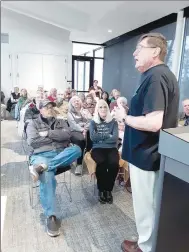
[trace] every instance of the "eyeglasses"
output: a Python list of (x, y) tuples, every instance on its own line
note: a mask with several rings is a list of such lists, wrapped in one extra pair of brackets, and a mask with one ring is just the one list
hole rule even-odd
[(143, 48), (156, 48), (156, 46), (145, 46), (139, 45), (137, 46), (135, 51), (136, 51), (140, 52)]

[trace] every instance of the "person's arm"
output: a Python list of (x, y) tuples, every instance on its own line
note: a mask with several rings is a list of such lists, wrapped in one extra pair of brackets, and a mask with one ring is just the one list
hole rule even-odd
[(28, 145), (32, 147), (34, 149), (41, 147), (47, 144), (51, 144), (52, 142), (52, 140), (48, 137), (47, 136), (45, 137), (40, 136), (40, 135), (35, 126), (33, 121), (30, 121), (26, 128), (27, 140)]
[(19, 100), (13, 98), (12, 92), (11, 94), (11, 98), (10, 96), (11, 100), (11, 103), (15, 103)]
[(106, 139), (106, 143), (114, 143), (118, 141), (119, 134), (118, 129), (118, 124), (115, 120), (114, 123), (112, 131), (110, 134), (110, 137)]
[(62, 128), (58, 129), (50, 130), (48, 132), (48, 137), (53, 140), (58, 141), (56, 142), (68, 141), (70, 140), (71, 134), (70, 130), (66, 123), (67, 122), (62, 122)]
[(67, 114), (67, 119), (70, 127), (73, 131), (77, 131), (82, 132), (84, 131), (84, 128), (80, 126), (80, 125), (76, 123), (72, 114), (70, 113)]
[(98, 132), (96, 124), (93, 120), (91, 120), (89, 128), (90, 137), (93, 142), (98, 142), (103, 141), (111, 136), (109, 135), (111, 134), (106, 133), (102, 133)]
[(161, 129), (163, 121), (164, 111), (155, 111), (153, 112), (152, 112), (143, 116), (140, 116), (136, 117), (128, 115), (125, 120), (127, 125), (138, 130), (145, 131), (157, 132), (158, 131)]
[(162, 81), (153, 81), (148, 88), (144, 98), (143, 115), (144, 116), (140, 116), (136, 117), (128, 115), (125, 119), (126, 124), (133, 128), (138, 129), (136, 130), (155, 132), (159, 131), (162, 127), (163, 122), (164, 112), (167, 108), (168, 98), (168, 88), (166, 84)]

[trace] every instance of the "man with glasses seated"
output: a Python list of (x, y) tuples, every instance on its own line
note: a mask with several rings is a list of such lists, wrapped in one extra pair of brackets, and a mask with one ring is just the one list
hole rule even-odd
[(182, 102), (185, 115), (184, 118), (185, 122), (184, 120), (184, 126), (189, 126), (189, 98), (184, 100), (182, 101), (184, 102)]
[(81, 149), (77, 146), (70, 146), (71, 133), (67, 123), (61, 119), (56, 119), (56, 114), (53, 108), (57, 105), (55, 103), (48, 100), (43, 100), (39, 105), (40, 114), (37, 118), (30, 121), (27, 126), (26, 131), (27, 141), (28, 145), (32, 148), (30, 159), (30, 172), (34, 181), (40, 180), (40, 198), (42, 206), (44, 210), (45, 215), (47, 218), (47, 233), (52, 237), (59, 235), (60, 233), (58, 222), (56, 216), (56, 201), (55, 196), (56, 184), (55, 175), (57, 168), (65, 167), (71, 164), (81, 156)]

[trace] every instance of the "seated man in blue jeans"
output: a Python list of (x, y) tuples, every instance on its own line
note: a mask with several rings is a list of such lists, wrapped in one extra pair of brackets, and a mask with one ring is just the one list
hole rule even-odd
[(32, 176), (34, 181), (40, 180), (40, 198), (43, 209), (47, 218), (47, 233), (52, 237), (56, 236), (60, 234), (60, 232), (56, 216), (56, 204), (55, 193), (56, 185), (55, 174), (58, 167), (63, 167), (67, 166), (71, 164), (81, 156), (81, 149), (77, 146), (73, 146), (69, 147), (70, 144), (71, 132), (67, 124), (64, 120), (60, 119), (56, 119), (56, 114), (53, 108), (56, 104), (48, 100), (45, 100), (40, 103), (39, 107), (40, 113), (38, 118), (31, 120), (27, 126), (26, 130), (27, 140), (28, 145), (32, 148), (32, 152), (30, 158), (30, 172)]

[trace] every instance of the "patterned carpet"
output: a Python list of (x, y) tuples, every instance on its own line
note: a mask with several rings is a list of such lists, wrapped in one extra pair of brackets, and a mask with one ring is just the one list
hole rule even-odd
[[(83, 175), (83, 183), (81, 183), (81, 178), (75, 176), (72, 172), (72, 195), (73, 201), (70, 203), (64, 184), (59, 183), (57, 187), (57, 194), (58, 216), (61, 220), (61, 235), (56, 238), (50, 238), (45, 232), (45, 221), (39, 201), (38, 196), (38, 189), (35, 189), (34, 196), (34, 209), (31, 208), (29, 198), (29, 176), (26, 163), (26, 157), (24, 153), (21, 139), (17, 135), (16, 122), (12, 121), (3, 121), (1, 124), (1, 196), (7, 196), (2, 243), (2, 252), (83, 252), (121, 252), (120, 245), (125, 238), (136, 237), (136, 230), (133, 213), (131, 195), (124, 189), (119, 186), (115, 186), (114, 193), (114, 204), (110, 205), (100, 205), (93, 193), (94, 189), (93, 182), (91, 182), (88, 174)], [(56, 181), (61, 182), (64, 175), (58, 175)], [(69, 175), (67, 171), (67, 180)]]

